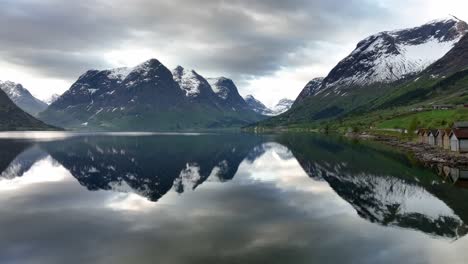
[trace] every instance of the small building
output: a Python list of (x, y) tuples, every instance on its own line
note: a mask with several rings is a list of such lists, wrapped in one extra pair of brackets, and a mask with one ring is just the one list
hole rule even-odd
[(435, 110), (447, 110), (452, 109), (455, 107), (452, 105), (434, 105), (431, 107)]
[(418, 137), (418, 142), (421, 143), (425, 143), (426, 133), (427, 129), (426, 129), (420, 128), (422, 129), (418, 129), (417, 133)]
[(437, 139), (439, 130), (435, 129), (431, 129), (431, 131), (430, 129), (427, 135), (428, 139), (428, 144), (434, 146), (438, 145), (437, 144)]
[(441, 148), (444, 148), (444, 136), (446, 132), (446, 130), (444, 129), (438, 129), (438, 131), (436, 141), (436, 145)]
[(453, 129), (450, 135), (450, 150), (452, 151), (461, 153), (468, 152), (468, 128), (460, 128), (456, 129)]
[(429, 138), (430, 130), (426, 130), (424, 134), (423, 141), (424, 144), (429, 144)]
[(451, 149), (450, 148), (450, 137), (452, 130), (450, 129), (445, 129), (441, 139), (442, 143), (442, 147), (447, 150)]

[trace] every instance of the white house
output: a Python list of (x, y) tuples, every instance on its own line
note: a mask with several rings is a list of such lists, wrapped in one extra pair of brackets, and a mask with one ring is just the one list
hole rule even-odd
[(437, 139), (439, 131), (437, 129), (433, 130), (432, 129), (429, 131), (428, 138), (428, 142), (429, 144), (435, 146), (433, 145), (437, 145)]
[(464, 152), (468, 152), (468, 129), (464, 128), (460, 128), (458, 129), (453, 129), (450, 135), (450, 150), (456, 152), (460, 152), (460, 153)]

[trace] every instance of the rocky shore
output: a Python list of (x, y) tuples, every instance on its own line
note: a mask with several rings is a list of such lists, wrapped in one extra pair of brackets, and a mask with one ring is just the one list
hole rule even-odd
[(435, 166), (464, 167), (468, 167), (468, 155), (449, 151), (436, 146), (433, 146), (412, 141), (406, 141), (393, 137), (389, 136), (371, 135), (366, 134), (357, 136), (358, 138), (367, 140), (371, 140), (383, 143), (400, 149), (401, 150), (409, 152), (413, 154), (416, 159), (425, 164), (431, 167)]

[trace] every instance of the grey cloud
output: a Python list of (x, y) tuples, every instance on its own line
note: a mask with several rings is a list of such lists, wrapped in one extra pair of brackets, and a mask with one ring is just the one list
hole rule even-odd
[[(290, 54), (306, 47), (315, 47), (317, 42), (332, 42), (351, 34), (350, 23), (359, 26), (367, 19), (388, 17), (389, 13), (373, 2), (365, 0), (342, 1), (336, 0), (307, 1), (303, 0), (282, 1), (278, 0), (187, 1), (179, 0), (151, 1), (147, 0), (121, 1), (88, 0), (78, 1), (43, 0), (44, 1), (24, 0), (15, 1), (7, 0), (2, 5), (0, 12), (0, 24), (9, 26), (0, 27), (0, 54), (3, 60), (30, 68), (50, 77), (67, 78), (73, 79), (88, 68), (96, 68), (109, 66), (101, 54), (112, 49), (124, 48), (130, 43), (149, 48), (178, 59), (175, 63), (191, 65), (198, 65), (197, 70), (204, 72), (222, 72), (241, 81), (254, 77), (268, 75), (286, 65), (291, 66), (297, 65), (297, 60), (291, 60)], [(312, 55), (301, 60), (313, 64), (323, 58)]]

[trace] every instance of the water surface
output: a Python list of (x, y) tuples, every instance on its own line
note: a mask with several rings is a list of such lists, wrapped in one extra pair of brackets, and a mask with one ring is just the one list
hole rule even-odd
[(0, 135), (0, 263), (442, 263), (464, 263), (468, 241), (468, 191), (428, 170), (402, 155), (383, 147), (312, 135), (277, 135), (259, 136), (244, 134), (89, 134), (48, 133), (30, 134), (5, 134)]

